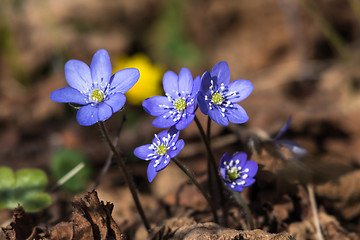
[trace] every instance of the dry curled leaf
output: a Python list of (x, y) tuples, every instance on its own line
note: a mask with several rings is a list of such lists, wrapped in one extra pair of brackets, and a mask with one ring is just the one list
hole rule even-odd
[(54, 226), (49, 228), (33, 226), (34, 225), (29, 214), (25, 213), (21, 207), (15, 209), (13, 222), (7, 227), (2, 229), (5, 235), (5, 239), (12, 240), (22, 239), (31, 240), (35, 239), (50, 240), (67, 240), (71, 239), (76, 240), (98, 240), (102, 239), (115, 240), (124, 239), (123, 235), (111, 215), (113, 208), (113, 204), (109, 203), (104, 204), (104, 202), (99, 200), (96, 192), (94, 191), (87, 194), (84, 198), (73, 201), (73, 214), (71, 220), (68, 222), (61, 222)]

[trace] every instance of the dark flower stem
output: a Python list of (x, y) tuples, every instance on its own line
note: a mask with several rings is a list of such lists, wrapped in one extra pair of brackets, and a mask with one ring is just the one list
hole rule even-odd
[(197, 181), (192, 175), (187, 168), (183, 166), (180, 162), (180, 161), (175, 158), (172, 159), (175, 164), (189, 177), (192, 182), (198, 189), (207, 201), (211, 209), (214, 219), (215, 223), (218, 223), (218, 217), (213, 203), (210, 198), (201, 186)]
[(253, 218), (250, 210), (247, 204), (243, 198), (240, 192), (232, 191), (231, 191), (235, 197), (235, 198), (239, 204), (240, 205), (241, 205), (245, 212), (245, 213), (250, 230), (254, 229)]
[(208, 165), (211, 165), (215, 174), (215, 178), (218, 186), (220, 198), (221, 206), (223, 211), (223, 215), (224, 223), (226, 226), (227, 218), (227, 213), (225, 205), (224, 192), (223, 184), (217, 169), (217, 164), (212, 151), (210, 145), (203, 129), (200, 122), (196, 116), (195, 117), (194, 119), (199, 131), (202, 139), (205, 145), (207, 152), (209, 156), (208, 161), (211, 163)]
[[(208, 181), (208, 188), (210, 192), (210, 195), (214, 197), (215, 195), (215, 189), (211, 186), (213, 186), (213, 176), (214, 176), (213, 172), (213, 168), (211, 165), (211, 161), (210, 156), (211, 155), (207, 154), (207, 163)], [(206, 134), (208, 143), (211, 147), (211, 121), (210, 117), (208, 117), (207, 124), (207, 130)], [(215, 173), (216, 175), (216, 172)]]
[[(107, 172), (111, 164), (113, 157), (113, 151), (110, 151), (110, 152), (106, 161), (106, 162), (103, 167), (100, 174), (96, 180), (94, 185), (93, 187), (93, 191), (97, 190), (96, 189), (100, 184), (103, 178)], [(116, 146), (120, 137), (120, 134), (124, 123), (126, 119), (125, 114), (123, 114), (122, 120), (116, 132), (115, 137), (112, 143), (113, 143), (114, 146)]]
[(207, 124), (207, 139), (209, 143), (210, 146), (211, 144), (211, 119), (208, 115)]
[(124, 162), (122, 158), (118, 152), (110, 139), (108, 132), (103, 122), (99, 122), (99, 125), (104, 136), (110, 148), (114, 154), (115, 157), (123, 175), (128, 185), (133, 198), (137, 209), (139, 213), (144, 225), (148, 232), (152, 231), (151, 230), (149, 223), (145, 215), (142, 207), (139, 200), (135, 186), (135, 185), (127, 170)]

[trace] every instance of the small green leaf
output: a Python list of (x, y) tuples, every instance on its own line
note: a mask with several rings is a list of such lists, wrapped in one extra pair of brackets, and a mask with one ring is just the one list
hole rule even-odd
[(12, 189), (15, 184), (15, 177), (14, 173), (12, 169), (7, 167), (0, 167), (0, 209), (8, 208), (7, 207), (8, 203), (9, 191)]
[(5, 206), (4, 204), (4, 208), (9, 209), (16, 209), (14, 208), (18, 207), (19, 204), (22, 205), (18, 199), (11, 198), (7, 198), (5, 202), (4, 200)]
[(43, 192), (46, 186), (48, 181), (47, 176), (43, 170), (32, 168), (28, 168), (19, 170), (14, 174), (13, 170), (9, 168), (5, 167), (0, 167), (0, 209), (5, 208), (12, 209), (16, 208), (19, 204), (24, 207), (25, 211), (33, 212), (41, 210), (51, 204), (51, 196), (48, 194)]
[(43, 171), (39, 169), (25, 168), (27, 169), (22, 169), (18, 170), (15, 174), (16, 180), (15, 187), (21, 189), (26, 189), (34, 191), (40, 191), (44, 190), (48, 182), (47, 176), (44, 171)]
[(39, 211), (47, 207), (51, 204), (52, 200), (50, 195), (46, 193), (42, 192), (30, 192), (22, 199), (21, 200), (20, 205), (23, 207), (25, 211), (30, 212), (34, 212)]
[(13, 187), (15, 183), (15, 177), (14, 173), (12, 169), (7, 167), (0, 167), (0, 191), (4, 189), (7, 189)]

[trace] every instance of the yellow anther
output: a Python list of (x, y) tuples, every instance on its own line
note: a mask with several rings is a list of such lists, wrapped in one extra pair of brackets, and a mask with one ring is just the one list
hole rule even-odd
[(167, 153), (168, 149), (168, 147), (164, 144), (163, 143), (161, 144), (156, 148), (155, 153), (161, 155), (163, 155)]
[(104, 92), (100, 89), (94, 89), (91, 94), (90, 97), (90, 99), (98, 103), (102, 102), (104, 100), (105, 96)]
[(180, 98), (176, 100), (173, 104), (175, 108), (176, 109), (180, 111), (181, 111), (185, 110), (186, 106), (186, 104), (185, 99), (181, 98)]
[(224, 102), (225, 98), (223, 94), (218, 92), (217, 92), (213, 94), (212, 97), (212, 102), (217, 105), (221, 105)]

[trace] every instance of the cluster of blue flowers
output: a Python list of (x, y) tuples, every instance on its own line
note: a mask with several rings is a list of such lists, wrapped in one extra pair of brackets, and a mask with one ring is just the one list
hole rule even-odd
[[(156, 174), (167, 166), (171, 158), (175, 157), (180, 151), (178, 144), (182, 149), (184, 145), (183, 140), (177, 141), (179, 133), (173, 133), (185, 129), (194, 119), (198, 105), (203, 114), (208, 115), (216, 123), (226, 126), (230, 122), (239, 124), (246, 122), (249, 118), (245, 110), (237, 103), (243, 100), (249, 96), (253, 90), (253, 85), (250, 81), (241, 79), (230, 82), (230, 71), (227, 62), (220, 62), (214, 66), (211, 72), (206, 71), (201, 78), (198, 76), (193, 80), (191, 72), (186, 68), (182, 68), (178, 75), (171, 71), (165, 72), (163, 79), (163, 87), (165, 92), (165, 96), (156, 96), (143, 100), (143, 107), (147, 113), (156, 117), (152, 123), (153, 126), (160, 128), (166, 128), (171, 127), (167, 134), (163, 137), (155, 136), (152, 144), (141, 146), (135, 149), (134, 154), (139, 158), (145, 160), (150, 161), (148, 168), (148, 179), (151, 183)], [(242, 191), (242, 187), (250, 186), (254, 181), (253, 177), (257, 171), (257, 163), (250, 161), (246, 169), (251, 172), (247, 175), (240, 171), (236, 174), (247, 183), (232, 189), (236, 191)], [(231, 171), (224, 171), (223, 177), (225, 182), (229, 182)], [(221, 167), (224, 163), (224, 158), (221, 158)], [(241, 166), (244, 166), (244, 161), (241, 161)]]
[[(226, 126), (230, 122), (238, 124), (247, 122), (249, 118), (245, 110), (237, 103), (248, 97), (253, 90), (253, 84), (247, 80), (240, 79), (230, 82), (230, 71), (227, 63), (223, 61), (216, 64), (210, 72), (206, 71), (202, 77), (198, 76), (194, 79), (188, 68), (182, 68), (178, 75), (171, 71), (165, 73), (163, 79), (163, 85), (165, 96), (154, 96), (143, 101), (143, 107), (147, 113), (156, 117), (152, 123), (153, 126), (160, 128), (171, 128), (156, 135), (151, 144), (144, 145), (134, 149), (134, 154), (139, 158), (150, 162), (147, 172), (150, 183), (159, 171), (163, 170), (169, 163), (184, 147), (184, 140), (178, 140), (180, 130), (185, 129), (194, 120), (196, 111), (199, 106), (202, 113), (209, 116), (216, 123)], [(101, 121), (105, 121), (124, 106), (126, 100), (125, 93), (138, 81), (140, 74), (137, 69), (131, 68), (121, 70), (112, 75), (112, 70), (109, 56), (106, 50), (100, 50), (95, 53), (90, 66), (78, 60), (69, 60), (65, 66), (65, 76), (70, 87), (61, 88), (51, 93), (50, 98), (56, 102), (77, 104), (82, 106), (77, 113), (77, 121), (84, 126), (89, 126)], [(254, 177), (257, 171), (257, 164), (252, 161), (247, 161), (245, 153), (238, 153), (231, 157), (227, 152), (221, 160), (220, 167), (221, 175), (228, 186), (235, 191), (240, 191), (255, 182)]]

